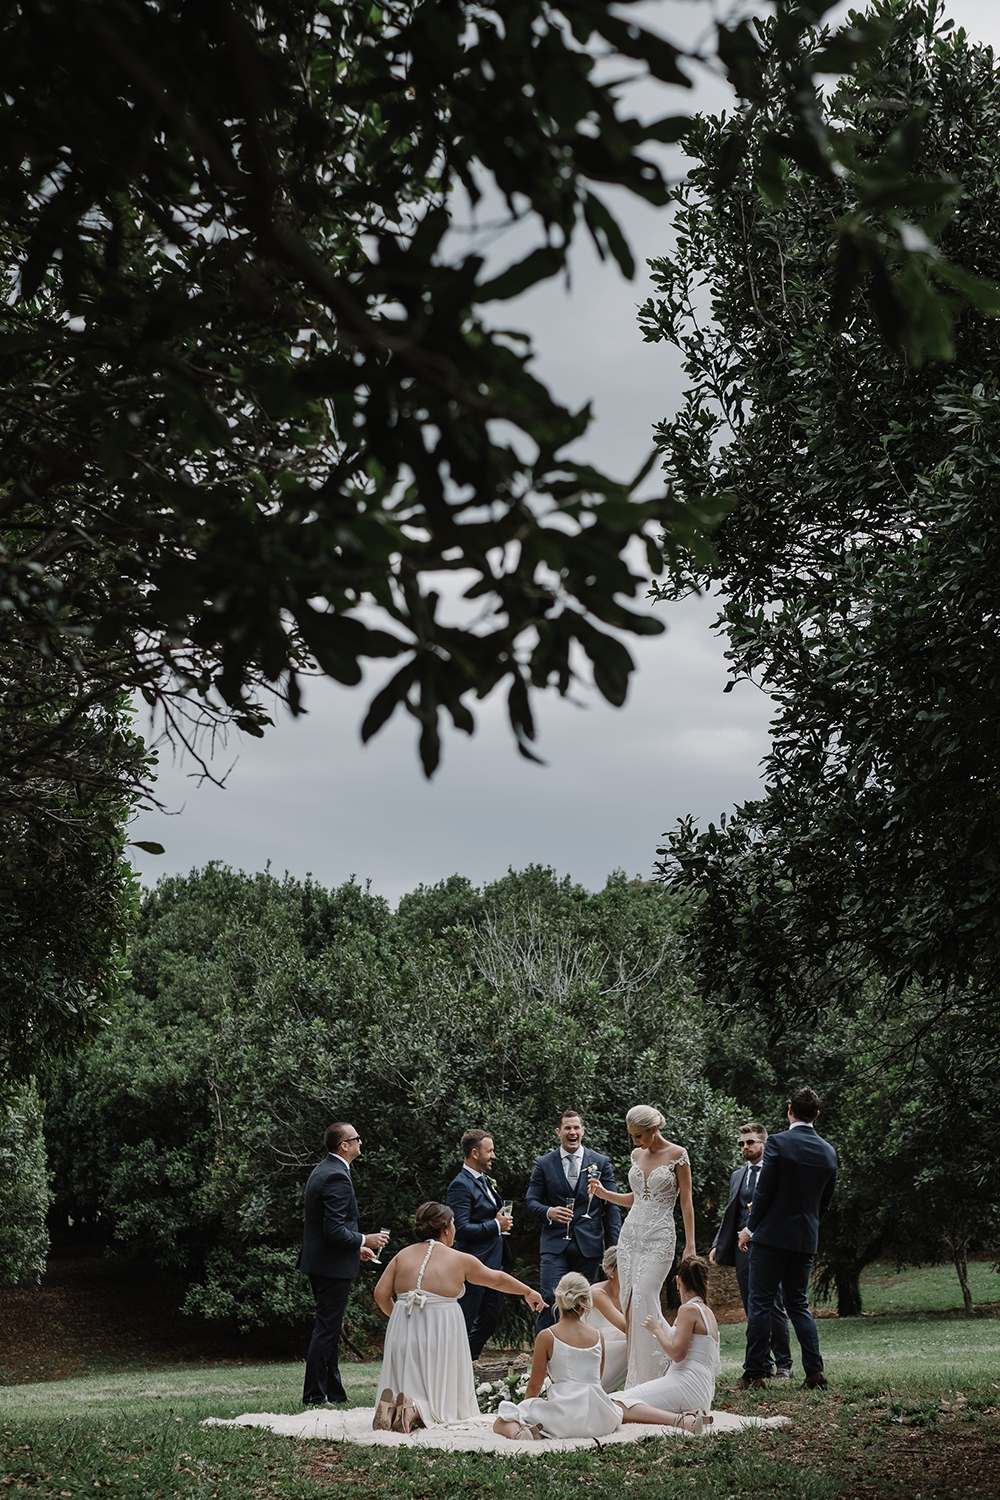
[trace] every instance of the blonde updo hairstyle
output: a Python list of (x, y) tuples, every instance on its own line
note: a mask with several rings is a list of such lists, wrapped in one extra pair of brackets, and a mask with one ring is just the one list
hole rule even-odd
[(618, 1257), (618, 1245), (611, 1245), (606, 1248), (602, 1257), (601, 1266), (602, 1270), (606, 1276), (610, 1276), (612, 1273), (617, 1271)]
[(554, 1299), (560, 1318), (568, 1313), (584, 1318), (591, 1310), (593, 1305), (590, 1284), (582, 1274), (569, 1272), (562, 1277), (555, 1289)]
[(626, 1124), (629, 1130), (642, 1131), (663, 1129), (665, 1122), (664, 1117), (651, 1105), (636, 1105), (629, 1110), (626, 1116)]

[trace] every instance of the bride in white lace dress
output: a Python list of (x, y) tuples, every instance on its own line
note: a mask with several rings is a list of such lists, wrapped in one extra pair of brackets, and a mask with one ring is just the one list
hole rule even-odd
[(691, 1170), (687, 1150), (662, 1136), (663, 1116), (651, 1106), (633, 1106), (625, 1118), (634, 1147), (629, 1175), (630, 1193), (613, 1193), (598, 1183), (590, 1185), (593, 1194), (629, 1209), (618, 1242), (619, 1297), (626, 1321), (628, 1348), (627, 1387), (663, 1376), (669, 1361), (654, 1336), (642, 1326), (649, 1315), (660, 1316), (660, 1291), (674, 1260), (676, 1244), (674, 1209), (680, 1198), (685, 1240), (683, 1259), (696, 1255)]

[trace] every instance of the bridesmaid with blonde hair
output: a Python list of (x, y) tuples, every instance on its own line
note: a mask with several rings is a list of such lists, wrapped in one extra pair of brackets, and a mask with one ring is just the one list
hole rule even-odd
[[(600, 1384), (604, 1360), (604, 1338), (600, 1332), (585, 1322), (593, 1307), (590, 1284), (582, 1274), (571, 1272), (563, 1276), (556, 1287), (554, 1299), (558, 1318), (557, 1324), (537, 1334), (526, 1396), (520, 1403), (501, 1401), (493, 1431), (508, 1438), (528, 1440), (607, 1436), (619, 1428), (623, 1420), (622, 1408), (613, 1402)], [(552, 1381), (546, 1396), (540, 1395), (547, 1376)]]
[(652, 1105), (636, 1105), (627, 1112), (626, 1125), (633, 1144), (628, 1193), (612, 1193), (599, 1182), (590, 1184), (591, 1194), (629, 1209), (619, 1237), (617, 1265), (620, 1303), (625, 1319), (628, 1344), (627, 1386), (635, 1386), (663, 1375), (668, 1361), (655, 1336), (644, 1326), (649, 1316), (660, 1317), (660, 1291), (674, 1261), (676, 1247), (675, 1206), (680, 1200), (685, 1238), (683, 1260), (696, 1255), (691, 1167), (686, 1149), (663, 1135), (664, 1118)]

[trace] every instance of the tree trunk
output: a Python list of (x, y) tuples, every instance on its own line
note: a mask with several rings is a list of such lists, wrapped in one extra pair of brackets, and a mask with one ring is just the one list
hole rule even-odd
[(835, 1276), (837, 1295), (837, 1311), (839, 1317), (848, 1317), (859, 1316), (862, 1311), (862, 1301), (860, 1289), (860, 1265), (845, 1263), (837, 1265)]
[(968, 1263), (966, 1242), (952, 1244), (953, 1259), (962, 1291), (966, 1317), (971, 1318), (975, 1316), (975, 1310), (968, 1280)]

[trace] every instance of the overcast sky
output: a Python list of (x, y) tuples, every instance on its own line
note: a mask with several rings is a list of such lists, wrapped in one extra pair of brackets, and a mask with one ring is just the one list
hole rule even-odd
[[(191, 765), (174, 764), (166, 747), (157, 790), (170, 815), (149, 811), (136, 818), (131, 835), (165, 844), (162, 858), (131, 851), (145, 883), (216, 860), (251, 872), (266, 867), (334, 885), (356, 875), (392, 901), (411, 888), (460, 872), (479, 884), (535, 861), (597, 889), (613, 869), (648, 877), (661, 834), (686, 814), (706, 823), (757, 793), (760, 761), (768, 746), (769, 702), (747, 683), (723, 696), (727, 675), (711, 601), (695, 599), (654, 609), (668, 627), (666, 636), (629, 644), (639, 666), (625, 709), (612, 710), (594, 693), (577, 693), (572, 704), (549, 694), (537, 700), (543, 768), (520, 758), (505, 725), (502, 700), (475, 706), (479, 726), (473, 738), (448, 734), (443, 765), (431, 783), (425, 781), (415, 753), (416, 723), (398, 714), (369, 747), (361, 747), (358, 728), (377, 678), (352, 691), (325, 682), (308, 685), (306, 718), (282, 718), (262, 742), (234, 734), (213, 769), (230, 772), (224, 790), (196, 782)], [(645, 260), (663, 253), (669, 241), (667, 214), (616, 199), (641, 269), (632, 283), (599, 262), (582, 240), (574, 255), (571, 290), (552, 282), (504, 308), (504, 324), (531, 332), (537, 352), (536, 371), (568, 406), (592, 401), (597, 420), (577, 451), (624, 478), (635, 472), (650, 448), (652, 426), (675, 409), (682, 387), (675, 352), (641, 342), (635, 311), (651, 292)], [(1000, 20), (994, 0), (951, 0), (945, 11), (976, 37), (1000, 49)], [(646, 19), (679, 41), (709, 14), (706, 4), (663, 0), (644, 6)], [(642, 94), (652, 110), (670, 114), (690, 107), (691, 94), (664, 88)], [(725, 102), (719, 84), (703, 79), (694, 96), (697, 107), (716, 110)]]

